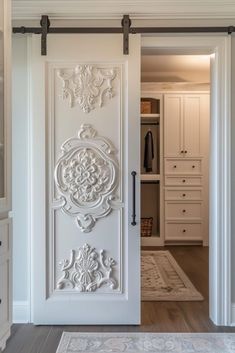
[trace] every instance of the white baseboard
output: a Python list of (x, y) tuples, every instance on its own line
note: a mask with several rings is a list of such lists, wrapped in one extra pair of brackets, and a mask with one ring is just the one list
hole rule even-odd
[(232, 310), (231, 315), (231, 325), (229, 326), (235, 326), (235, 303), (232, 303), (232, 304), (231, 308), (232, 306), (231, 312)]
[(29, 306), (29, 302), (25, 301), (14, 301), (13, 304), (13, 323), (26, 323), (30, 322), (30, 318), (29, 311), (30, 313)]

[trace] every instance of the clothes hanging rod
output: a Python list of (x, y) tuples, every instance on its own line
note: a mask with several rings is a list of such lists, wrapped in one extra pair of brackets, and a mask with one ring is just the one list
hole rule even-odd
[(161, 182), (159, 180), (145, 181), (141, 180), (141, 184), (158, 184)]
[(41, 27), (27, 27), (23, 26), (19, 27), (13, 27), (13, 33), (26, 34), (41, 34), (41, 55), (47, 55), (47, 34), (74, 34), (78, 33), (82, 34), (86, 34), (98, 33), (102, 34), (108, 33), (112, 34), (117, 33), (123, 33), (123, 54), (128, 56), (129, 52), (129, 34), (160, 33), (225, 33), (232, 34), (235, 30), (235, 26), (231, 25), (226, 27), (191, 27), (131, 27), (131, 21), (128, 15), (124, 15), (121, 23), (121, 27), (50, 27), (50, 21), (48, 15), (42, 15), (40, 23)]
[(160, 124), (158, 123), (153, 123), (141, 122), (141, 125), (149, 125), (147, 126), (151, 125), (155, 125), (153, 126), (158, 125)]

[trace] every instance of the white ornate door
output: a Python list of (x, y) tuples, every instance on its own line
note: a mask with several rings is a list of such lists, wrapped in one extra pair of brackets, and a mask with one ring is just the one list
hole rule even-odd
[(40, 55), (40, 37), (33, 36), (31, 46), (32, 147), (32, 242), (33, 246), (32, 263), (33, 274), (32, 289), (32, 321), (37, 324), (140, 324), (140, 249), (139, 226), (139, 187), (136, 181), (136, 203), (137, 225), (132, 226), (133, 198), (133, 180), (132, 171), (139, 173), (139, 110), (140, 88), (140, 37), (135, 35), (130, 37), (130, 56), (122, 55), (122, 35), (54, 35), (48, 36), (48, 55), (44, 57)]

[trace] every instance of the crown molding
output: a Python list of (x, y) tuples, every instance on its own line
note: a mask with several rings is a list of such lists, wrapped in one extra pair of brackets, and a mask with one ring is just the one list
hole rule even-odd
[(235, 19), (235, 4), (234, 0), (175, 0), (87, 0), (12, 0), (13, 12), (13, 19), (17, 20), (22, 19), (34, 20), (40, 18), (42, 14), (47, 14), (53, 19), (120, 19), (125, 14), (129, 14), (132, 19)]

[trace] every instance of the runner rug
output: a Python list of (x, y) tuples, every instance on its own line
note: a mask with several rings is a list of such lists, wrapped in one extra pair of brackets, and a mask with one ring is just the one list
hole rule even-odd
[(120, 353), (197, 353), (235, 353), (235, 334), (213, 333), (201, 333), (197, 334), (187, 333), (113, 333), (90, 333), (64, 332), (62, 336), (56, 353), (109, 353), (113, 352)]
[(199, 293), (187, 276), (175, 260), (169, 251), (141, 251), (141, 273), (142, 301), (199, 301), (203, 300), (203, 296)]

